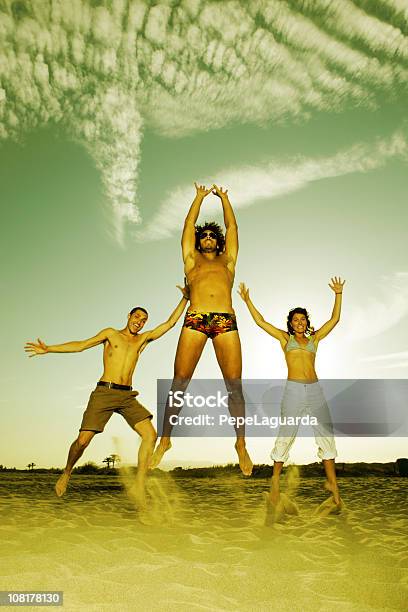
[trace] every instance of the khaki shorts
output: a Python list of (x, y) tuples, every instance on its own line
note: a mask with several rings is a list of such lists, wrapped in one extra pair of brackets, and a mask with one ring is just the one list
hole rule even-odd
[(108, 387), (101, 386), (97, 386), (90, 396), (88, 404), (83, 416), (80, 430), (94, 431), (98, 433), (102, 432), (106, 424), (114, 412), (121, 414), (125, 419), (133, 430), (135, 424), (147, 418), (151, 419), (153, 415), (142, 405), (136, 400), (135, 396), (138, 395), (138, 391), (130, 391), (113, 389)]

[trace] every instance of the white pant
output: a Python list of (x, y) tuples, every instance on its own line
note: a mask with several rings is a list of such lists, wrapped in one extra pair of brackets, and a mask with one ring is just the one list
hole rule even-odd
[[(330, 413), (325, 398), (318, 382), (306, 384), (287, 380), (281, 404), (281, 417), (300, 417), (308, 414), (317, 419), (317, 425), (312, 425), (318, 450), (318, 458), (323, 459), (334, 459), (337, 455)], [(275, 461), (286, 463), (289, 457), (289, 451), (296, 437), (299, 424), (282, 424), (279, 429), (278, 436), (270, 456)]]

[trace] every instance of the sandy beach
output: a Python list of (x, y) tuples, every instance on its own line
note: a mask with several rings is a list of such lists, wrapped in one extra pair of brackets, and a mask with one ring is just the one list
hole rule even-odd
[(315, 510), (327, 497), (321, 478), (297, 478), (285, 491), (300, 510), (297, 516), (282, 515), (277, 523), (268, 515), (264, 495), (268, 488), (267, 479), (221, 478), (175, 478), (170, 475), (148, 478), (153, 525), (143, 524), (119, 477), (74, 475), (65, 498), (56, 498), (53, 487), (58, 475), (3, 471), (0, 475), (1, 511), (1, 590), (63, 590), (65, 610), (177, 610), (258, 611), (267, 610), (304, 611), (337, 610), (341, 611), (406, 610), (408, 598), (408, 479), (366, 476), (345, 478), (340, 482), (344, 508), (340, 515), (316, 516)]

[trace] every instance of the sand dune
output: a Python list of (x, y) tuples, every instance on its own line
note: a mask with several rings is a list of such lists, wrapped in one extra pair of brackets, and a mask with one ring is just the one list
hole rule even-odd
[(65, 498), (57, 499), (52, 488), (57, 477), (51, 474), (1, 473), (0, 478), (2, 521), (0, 528), (1, 589), (27, 590), (38, 589), (63, 590), (65, 610), (190, 610), (250, 611), (275, 610), (340, 611), (405, 610), (408, 597), (408, 480), (400, 478), (366, 477), (340, 480), (344, 509), (339, 515), (319, 516), (314, 512), (327, 497), (321, 478), (295, 478), (282, 483), (282, 490), (299, 514), (282, 513), (279, 521), (269, 521), (264, 497), (269, 481), (230, 477), (226, 479), (148, 478), (152, 525), (142, 524), (134, 505), (118, 477), (74, 476)]

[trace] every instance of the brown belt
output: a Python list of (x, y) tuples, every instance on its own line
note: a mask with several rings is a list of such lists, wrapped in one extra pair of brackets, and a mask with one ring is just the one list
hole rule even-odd
[(132, 386), (117, 384), (112, 382), (102, 381), (98, 381), (96, 386), (103, 386), (114, 389), (130, 391), (132, 390)]

